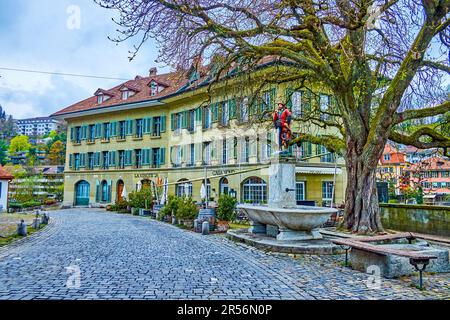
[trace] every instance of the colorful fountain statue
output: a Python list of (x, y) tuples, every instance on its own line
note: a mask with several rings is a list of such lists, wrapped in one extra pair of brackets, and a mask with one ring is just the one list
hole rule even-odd
[(277, 131), (278, 139), (278, 143), (281, 151), (288, 149), (292, 134), (291, 127), (292, 118), (292, 114), (286, 106), (286, 105), (282, 103), (278, 103), (278, 110), (275, 111), (273, 115), (273, 120), (275, 128)]

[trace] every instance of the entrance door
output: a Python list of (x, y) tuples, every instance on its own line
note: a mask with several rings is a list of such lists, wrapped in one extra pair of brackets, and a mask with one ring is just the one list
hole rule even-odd
[(220, 194), (229, 194), (229, 184), (228, 179), (224, 177), (220, 181)]
[(117, 202), (121, 202), (123, 200), (123, 196), (122, 196), (124, 188), (124, 182), (121, 180), (119, 180), (117, 184)]
[(78, 206), (87, 206), (89, 205), (90, 185), (87, 181), (81, 181), (76, 184), (75, 189), (75, 205)]

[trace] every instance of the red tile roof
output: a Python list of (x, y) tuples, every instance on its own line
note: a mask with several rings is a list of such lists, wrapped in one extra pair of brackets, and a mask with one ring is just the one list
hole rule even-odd
[(440, 157), (433, 157), (421, 161), (408, 167), (407, 171), (408, 170), (414, 171), (417, 170), (422, 170), (426, 171), (431, 170), (450, 170), (450, 160)]
[(0, 166), (0, 179), (5, 180), (12, 180), (14, 178), (13, 175), (6, 171), (3, 167), (4, 166)]
[[(120, 105), (154, 100), (158, 100), (176, 93), (197, 88), (201, 85), (208, 82), (211, 75), (212, 64), (205, 66), (200, 66), (198, 70), (200, 78), (190, 84), (189, 79), (189, 70), (184, 70), (176, 71), (164, 74), (156, 75), (151, 75), (147, 77), (136, 76), (134, 80), (130, 80), (114, 87), (108, 90), (98, 89), (93, 96), (63, 109), (53, 114), (52, 117), (79, 112), (105, 108)], [(151, 96), (150, 84), (153, 80), (165, 88), (155, 96)], [(274, 56), (267, 56), (260, 60), (256, 66), (261, 66), (274, 62), (279, 59)], [(121, 88), (126, 87), (136, 92), (126, 100), (122, 100)], [(98, 105), (96, 93), (102, 93), (111, 97)]]
[[(405, 153), (399, 151), (395, 148), (389, 143), (388, 142), (385, 146), (382, 157), (380, 159), (381, 164), (383, 165), (394, 164), (398, 164), (405, 163)], [(390, 160), (385, 160), (384, 157), (385, 153), (390, 155)]]

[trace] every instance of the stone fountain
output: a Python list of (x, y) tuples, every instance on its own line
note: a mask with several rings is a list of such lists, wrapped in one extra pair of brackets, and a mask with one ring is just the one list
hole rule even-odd
[(296, 205), (296, 173), (295, 158), (281, 157), (273, 161), (269, 169), (269, 192), (268, 205), (239, 205), (238, 208), (246, 213), (250, 220), (251, 225), (249, 232), (255, 234), (270, 234), (270, 230), (277, 229), (279, 232), (276, 238), (281, 241), (297, 241), (322, 239), (322, 236), (317, 229), (323, 225), (336, 210), (332, 208), (301, 206)]

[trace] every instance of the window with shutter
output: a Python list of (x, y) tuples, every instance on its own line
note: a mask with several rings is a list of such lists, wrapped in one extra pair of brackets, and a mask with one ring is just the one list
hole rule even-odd
[(166, 123), (167, 119), (165, 118), (167, 118), (165, 115), (160, 117), (161, 127), (161, 131), (162, 133), (166, 132)]
[(160, 159), (160, 165), (164, 165), (166, 161), (166, 149), (164, 148), (160, 148), (160, 156), (159, 161)]

